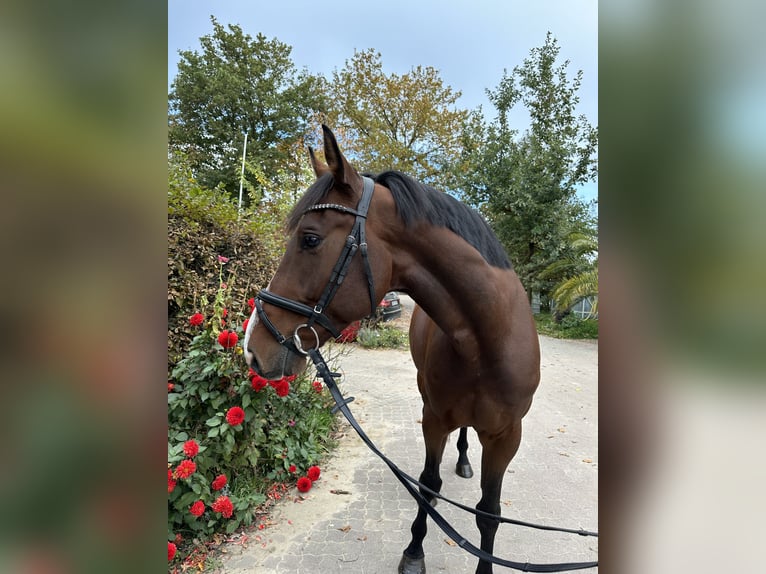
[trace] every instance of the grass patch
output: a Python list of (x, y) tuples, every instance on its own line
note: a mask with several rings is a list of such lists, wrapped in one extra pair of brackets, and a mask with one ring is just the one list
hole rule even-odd
[(393, 326), (379, 325), (375, 328), (367, 327), (362, 327), (357, 334), (357, 343), (364, 348), (378, 348), (407, 349), (409, 346), (408, 334)]
[(556, 338), (567, 339), (598, 339), (598, 319), (579, 319), (573, 315), (566, 316), (560, 323), (556, 323), (550, 313), (538, 313), (534, 318), (537, 328), (538, 333)]

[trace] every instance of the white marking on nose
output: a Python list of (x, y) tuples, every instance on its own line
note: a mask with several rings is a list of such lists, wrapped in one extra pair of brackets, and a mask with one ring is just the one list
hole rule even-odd
[[(244, 353), (246, 361), (249, 366), (253, 364), (254, 356), (248, 349), (248, 345), (250, 336), (254, 327), (258, 322), (257, 308), (254, 306), (253, 310), (250, 317), (247, 330), (246, 330), (243, 344), (244, 348)], [(271, 282), (270, 280), (266, 287), (267, 291), (270, 288)]]
[(254, 308), (249, 320), (247, 330), (246, 329), (243, 345), (246, 362), (249, 366), (253, 364), (254, 357), (248, 348), (249, 339), (253, 328), (258, 321), (258, 316), (256, 307)]

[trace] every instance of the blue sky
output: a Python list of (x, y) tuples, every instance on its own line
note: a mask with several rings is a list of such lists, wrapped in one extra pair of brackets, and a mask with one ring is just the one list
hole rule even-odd
[[(303, 0), (262, 1), (252, 0), (168, 0), (168, 86), (176, 74), (179, 50), (199, 50), (199, 38), (211, 32), (210, 14), (222, 24), (239, 24), (251, 36), (261, 33), (291, 46), (293, 60), (297, 67), (329, 77), (334, 69), (341, 69), (354, 52), (372, 48), (381, 53), (384, 70), (388, 73), (406, 74), (414, 65), (430, 66), (437, 69), (445, 83), (463, 93), (457, 105), (471, 110), (481, 105), (486, 116), (492, 116), (493, 109), (486, 96), (486, 88), (495, 89), (505, 71), (523, 63), (531, 49), (542, 45), (549, 30), (559, 42), (561, 60), (570, 59), (570, 76), (580, 69), (584, 72), (578, 111), (586, 116), (592, 125), (598, 125), (597, 56), (598, 0), (408, 0), (388, 0), (377, 2), (342, 0), (319, 2)], [(598, 193), (596, 183), (585, 186), (581, 193), (582, 198), (591, 199)], [(520, 110), (518, 117), (520, 131), (526, 128), (524, 116)]]

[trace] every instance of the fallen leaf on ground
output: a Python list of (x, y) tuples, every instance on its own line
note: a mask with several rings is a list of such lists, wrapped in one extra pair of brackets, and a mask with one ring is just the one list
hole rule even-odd
[(351, 530), (351, 526), (349, 525), (347, 525), (341, 528), (339, 528), (337, 529), (345, 533)]
[(444, 540), (448, 545), (452, 546), (456, 546), (458, 544), (452, 540), (448, 538), (445, 538)]
[(337, 489), (332, 489), (329, 491), (331, 494), (342, 495), (349, 495), (352, 493), (350, 492), (345, 490)]

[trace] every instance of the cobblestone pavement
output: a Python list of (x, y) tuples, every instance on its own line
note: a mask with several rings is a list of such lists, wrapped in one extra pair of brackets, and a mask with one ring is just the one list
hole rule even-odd
[[(345, 435), (332, 459), (322, 465), (323, 475), (304, 499), (293, 490), (290, 498), (277, 506), (269, 527), (247, 533), (247, 544), (229, 544), (224, 550), (220, 574), (324, 573), (393, 574), (410, 537), (409, 529), (418, 507), (385, 465), (368, 450), (344, 421)], [(598, 529), (597, 505), (598, 451), (597, 372), (598, 346), (596, 342), (558, 340), (541, 336), (542, 381), (529, 414), (525, 418), (521, 447), (506, 473), (501, 498), (502, 515), (517, 519), (572, 528)], [(350, 408), (377, 446), (410, 475), (417, 477), (422, 469), (424, 450), (420, 428), (421, 404), (415, 381), (415, 369), (408, 352), (355, 349), (340, 361), (345, 376), (341, 388), (346, 396), (356, 396)], [(498, 529), (494, 554), (514, 561), (546, 563), (597, 560), (598, 539), (541, 531), (505, 524)], [(444, 495), (473, 507), (480, 498), (480, 445), (472, 428), (469, 432), (469, 453), (476, 476), (467, 480), (454, 475), (457, 434), (453, 433), (447, 446), (441, 470)], [(474, 573), (476, 559), (455, 545), (431, 521), (424, 545), (428, 573)], [(472, 516), (442, 502), (438, 508), (462, 535), (479, 547), (479, 534)], [(511, 571), (495, 565), (495, 572)]]

